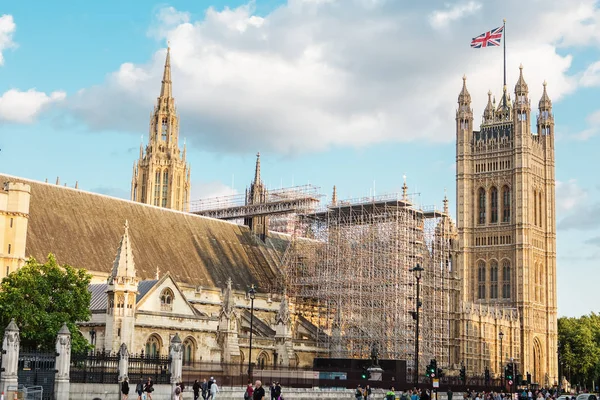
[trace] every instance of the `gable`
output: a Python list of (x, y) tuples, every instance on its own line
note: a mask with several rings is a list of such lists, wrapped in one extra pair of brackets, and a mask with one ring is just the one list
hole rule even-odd
[[(181, 316), (188, 316), (193, 317), (197, 315), (195, 311), (171, 277), (168, 275), (154, 284), (144, 295), (139, 301), (137, 305), (136, 312), (146, 312), (166, 314), (171, 314)], [(170, 304), (163, 304), (160, 297), (164, 295), (170, 299)]]

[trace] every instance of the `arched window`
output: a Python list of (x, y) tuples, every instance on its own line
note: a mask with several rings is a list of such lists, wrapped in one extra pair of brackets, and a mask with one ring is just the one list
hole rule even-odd
[(160, 195), (160, 182), (161, 174), (159, 169), (155, 173), (154, 192), (154, 205), (157, 206), (161, 203), (159, 203)]
[(195, 348), (195, 344), (192, 338), (187, 338), (183, 343), (182, 347), (183, 349), (183, 365), (188, 365), (186, 366), (192, 365), (192, 361), (194, 360)]
[(490, 190), (490, 195), (491, 217), (491, 223), (497, 223), (498, 221), (498, 191), (496, 187), (492, 187)]
[(536, 227), (537, 225), (537, 191), (534, 190), (533, 193), (533, 223)]
[(508, 260), (504, 260), (503, 262), (502, 277), (503, 281), (502, 292), (502, 297), (506, 299), (509, 299), (511, 290), (510, 291), (511, 276), (511, 272), (510, 263)]
[(503, 217), (502, 221), (506, 223), (510, 222), (510, 205), (511, 201), (510, 196), (510, 190), (508, 186), (504, 186), (502, 190), (503, 204)]
[(260, 354), (257, 360), (257, 363), (258, 369), (262, 370), (266, 369), (265, 368), (268, 364), (268, 358), (267, 354), (263, 352), (263, 353)]
[(485, 288), (486, 276), (486, 272), (485, 268), (486, 268), (485, 262), (481, 261), (478, 264), (478, 299), (485, 299)]
[(161, 307), (161, 311), (172, 311), (173, 305), (174, 296), (173, 292), (170, 288), (166, 288), (161, 292), (160, 299)]
[(162, 201), (161, 206), (166, 208), (167, 204), (168, 192), (169, 178), (169, 174), (167, 170), (164, 170), (163, 174), (162, 187)]
[(542, 227), (543, 227), (543, 217), (542, 198), (542, 194), (541, 191), (538, 195), (539, 199), (539, 226)]
[(494, 260), (492, 262), (491, 260), (490, 275), (490, 298), (495, 299), (499, 298), (498, 297), (498, 262)]
[(146, 185), (148, 177), (147, 171), (145, 169), (142, 174), (142, 184), (141, 189), (140, 202), (145, 203), (146, 201), (146, 189), (147, 189)]
[(486, 196), (484, 188), (480, 188), (478, 192), (478, 223), (480, 224), (484, 224), (486, 220)]
[(182, 208), (181, 201), (181, 174), (178, 174), (177, 176), (177, 180), (176, 205), (177, 208), (180, 209)]
[(160, 353), (161, 346), (160, 342), (161, 344), (160, 338), (155, 335), (151, 335), (148, 339), (146, 343), (146, 346), (145, 351), (146, 357), (152, 358), (153, 357), (158, 357)]
[(166, 141), (167, 139), (168, 126), (166, 117), (165, 119), (164, 117), (162, 120), (162, 125), (161, 129), (162, 135), (161, 133), (162, 140)]

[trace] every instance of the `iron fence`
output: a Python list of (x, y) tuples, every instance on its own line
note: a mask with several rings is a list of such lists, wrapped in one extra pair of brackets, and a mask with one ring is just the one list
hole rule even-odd
[(170, 368), (171, 360), (169, 356), (145, 356), (143, 353), (139, 355), (130, 355), (128, 366), (128, 375), (130, 384), (134, 384), (142, 380), (146, 382), (149, 377), (156, 384), (169, 384), (171, 375)]
[(81, 354), (73, 354), (71, 358), (70, 373), (70, 381), (76, 383), (114, 383), (118, 382), (119, 355), (106, 352), (92, 352)]

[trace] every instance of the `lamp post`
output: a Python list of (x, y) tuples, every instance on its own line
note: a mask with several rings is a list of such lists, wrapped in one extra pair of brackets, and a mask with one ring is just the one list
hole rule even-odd
[(500, 355), (499, 360), (500, 366), (499, 370), (501, 375), (502, 385), (503, 387), (504, 385), (504, 376), (502, 368), (503, 364), (503, 345), (502, 347), (504, 334), (501, 330), (499, 333), (500, 345)]
[(253, 308), (254, 301), (256, 294), (256, 290), (254, 284), (249, 288), (248, 294), (251, 300), (251, 317), (250, 326), (249, 349), (248, 373), (249, 380), (252, 381), (252, 349), (253, 327)]
[(415, 264), (417, 265), (410, 271), (414, 273), (417, 282), (416, 285), (416, 307), (415, 318), (416, 322), (415, 333), (415, 343), (414, 366), (414, 380), (415, 385), (418, 385), (419, 367), (419, 310), (421, 306), (420, 295), (420, 282), (422, 275), (423, 268), (419, 264)]

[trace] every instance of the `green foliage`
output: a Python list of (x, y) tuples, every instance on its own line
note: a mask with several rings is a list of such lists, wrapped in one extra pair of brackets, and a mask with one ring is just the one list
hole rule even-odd
[(598, 377), (600, 377), (600, 316), (594, 313), (587, 316), (583, 316), (579, 318), (559, 318), (558, 323), (558, 334), (560, 361), (562, 374), (568, 378), (571, 384), (589, 385), (593, 381), (598, 382)]
[(13, 317), (20, 330), (21, 345), (26, 348), (54, 349), (58, 330), (66, 323), (72, 335), (72, 351), (77, 352), (85, 351), (89, 346), (86, 339), (82, 336), (75, 323), (89, 320), (91, 295), (88, 288), (92, 276), (83, 270), (77, 270), (67, 265), (60, 266), (54, 256), (50, 254), (46, 263), (40, 263), (31, 257), (23, 267), (12, 273), (2, 280), (0, 287), (0, 329), (2, 333)]

